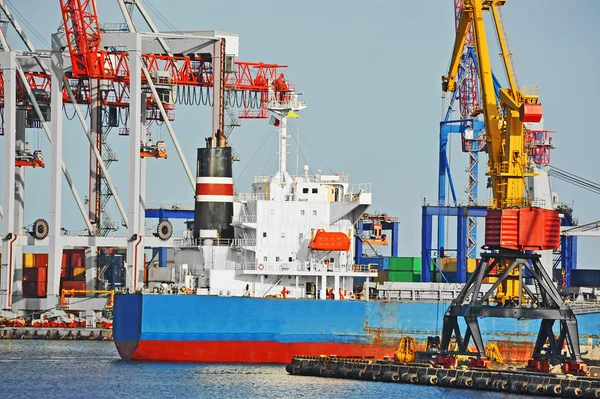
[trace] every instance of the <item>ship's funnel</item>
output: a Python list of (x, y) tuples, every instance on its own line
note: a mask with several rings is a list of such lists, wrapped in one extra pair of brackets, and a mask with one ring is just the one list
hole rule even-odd
[(220, 238), (233, 238), (233, 229), (231, 225), (233, 214), (233, 190), (232, 167), (232, 152), (231, 147), (215, 147), (211, 148), (198, 148), (197, 153), (197, 172), (194, 223), (194, 237), (199, 238), (201, 230), (217, 230)]

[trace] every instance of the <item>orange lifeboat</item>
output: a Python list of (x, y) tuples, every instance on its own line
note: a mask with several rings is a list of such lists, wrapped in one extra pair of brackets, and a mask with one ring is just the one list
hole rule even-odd
[(345, 233), (341, 232), (327, 232), (323, 229), (318, 229), (315, 235), (310, 244), (310, 250), (327, 251), (349, 251), (351, 244), (350, 238)]

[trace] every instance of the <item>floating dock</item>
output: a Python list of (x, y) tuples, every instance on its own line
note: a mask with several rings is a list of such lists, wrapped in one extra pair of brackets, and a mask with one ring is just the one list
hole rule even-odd
[(331, 356), (312, 357), (302, 356), (295, 356), (285, 369), (288, 373), (295, 375), (363, 380), (425, 385), (474, 390), (505, 392), (509, 393), (571, 398), (583, 397), (588, 398), (600, 398), (600, 381), (597, 370), (591, 372), (591, 376), (577, 376), (543, 373), (537, 373), (515, 370), (499, 370), (459, 368), (453, 369), (437, 368), (427, 364), (409, 364), (395, 361), (370, 359), (342, 358)]
[(83, 340), (106, 341), (113, 341), (112, 329), (94, 328), (45, 328), (23, 327), (5, 327), (0, 329), (0, 339), (35, 339), (58, 340)]

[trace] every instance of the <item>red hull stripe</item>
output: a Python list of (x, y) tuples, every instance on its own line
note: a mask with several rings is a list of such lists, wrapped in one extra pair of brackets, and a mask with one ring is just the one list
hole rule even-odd
[(196, 195), (214, 195), (233, 196), (233, 184), (227, 184), (205, 183), (197, 183), (196, 188)]
[(381, 360), (385, 355), (391, 358), (397, 348), (378, 344), (355, 344), (306, 342), (292, 343), (284, 343), (264, 341), (140, 341), (136, 346), (134, 341), (117, 341), (117, 347), (122, 358), (129, 360), (184, 362), (239, 363), (275, 363), (284, 364), (289, 363), (293, 355), (306, 355), (317, 356), (322, 355), (353, 356), (371, 356)]

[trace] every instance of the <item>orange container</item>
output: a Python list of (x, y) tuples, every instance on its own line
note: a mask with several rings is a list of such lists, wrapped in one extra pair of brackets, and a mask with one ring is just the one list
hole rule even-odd
[(37, 286), (37, 293), (38, 297), (46, 297), (47, 295), (47, 281), (38, 281)]
[(84, 281), (63, 281), (62, 284), (62, 288), (66, 290), (85, 290), (86, 288), (86, 282)]
[(35, 267), (41, 267), (48, 266), (48, 254), (35, 254), (34, 257), (34, 263)]
[(70, 266), (73, 268), (77, 268), (84, 267), (84, 262), (85, 254), (84, 250), (72, 250), (71, 254), (70, 255)]
[(47, 267), (39, 267), (33, 270), (37, 270), (37, 281), (40, 282), (45, 282), (47, 281), (48, 269)]

